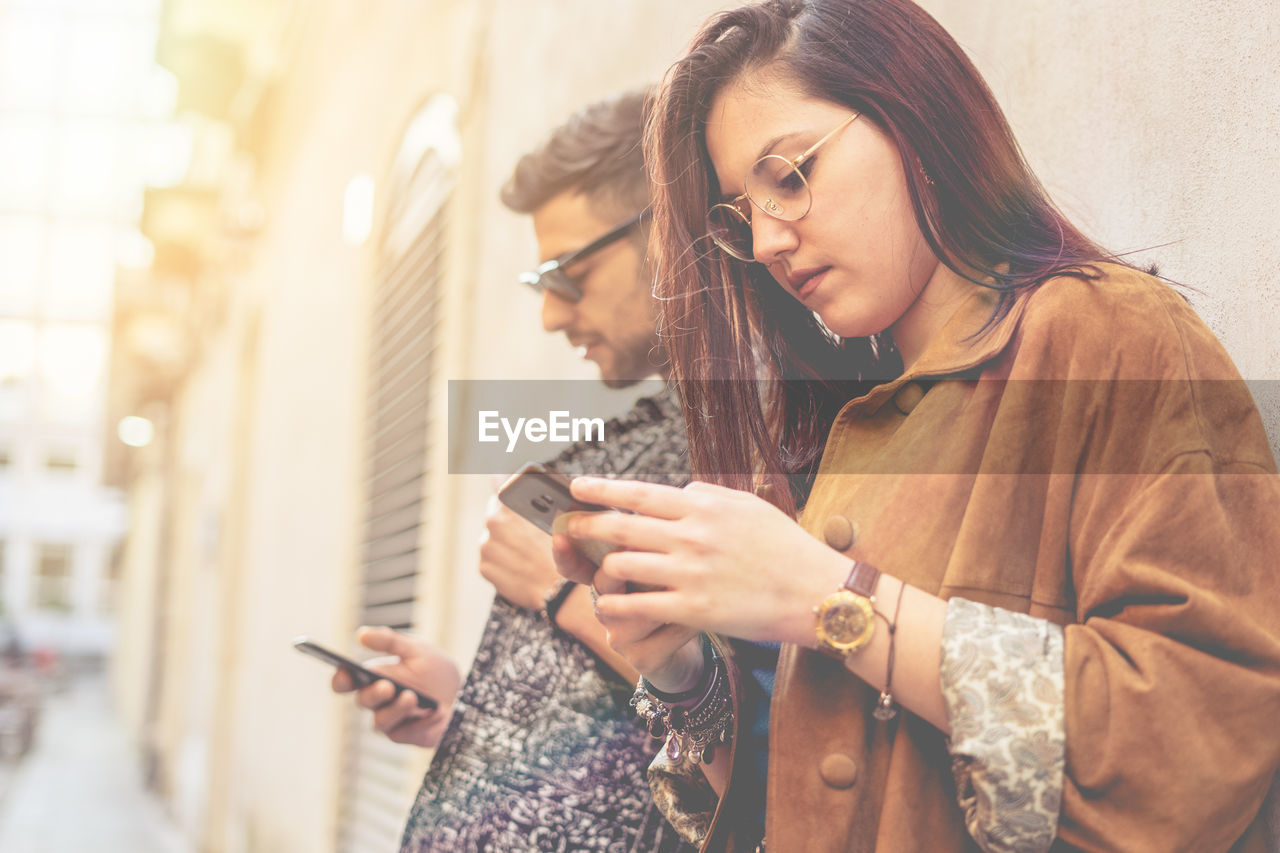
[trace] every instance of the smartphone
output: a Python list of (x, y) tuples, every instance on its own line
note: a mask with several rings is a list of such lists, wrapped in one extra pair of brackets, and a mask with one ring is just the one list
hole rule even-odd
[[(535, 462), (524, 465), (499, 489), (498, 496), (501, 502), (549, 534), (564, 532), (564, 521), (556, 521), (565, 515), (580, 512), (622, 511), (608, 506), (581, 502), (572, 496), (568, 477)], [(577, 551), (597, 566), (608, 553), (619, 550), (618, 546), (598, 540), (574, 539), (573, 544)]]
[(293, 647), (297, 650), (333, 666), (347, 671), (357, 688), (362, 688), (371, 684), (378, 680), (386, 680), (396, 688), (396, 698), (404, 690), (416, 695), (418, 708), (435, 710), (439, 703), (434, 699), (397, 681), (392, 678), (369, 669), (357, 662), (325, 647), (301, 635), (292, 641)]
[(507, 480), (497, 493), (501, 502), (549, 534), (553, 532), (553, 524), (556, 517), (567, 512), (590, 512), (611, 510), (607, 506), (584, 503), (572, 497), (569, 478), (538, 463), (534, 462), (526, 464)]

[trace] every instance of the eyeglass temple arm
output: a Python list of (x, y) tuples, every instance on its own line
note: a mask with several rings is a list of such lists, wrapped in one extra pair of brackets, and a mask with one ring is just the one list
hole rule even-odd
[(645, 207), (639, 213), (593, 241), (585, 246), (555, 260), (558, 267), (563, 267), (580, 258), (587, 256), (620, 238), (627, 231), (635, 226), (650, 214), (650, 207)]
[(860, 112), (854, 112), (844, 121), (799, 155), (793, 162), (793, 167), (798, 167), (805, 161), (821, 146), (827, 141), (846, 127), (859, 117)]

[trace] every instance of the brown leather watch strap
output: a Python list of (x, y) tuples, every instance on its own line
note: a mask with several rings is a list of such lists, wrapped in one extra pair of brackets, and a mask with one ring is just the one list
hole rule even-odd
[(865, 562), (855, 560), (843, 588), (869, 599), (873, 599), (875, 590), (881, 575), (880, 570)]

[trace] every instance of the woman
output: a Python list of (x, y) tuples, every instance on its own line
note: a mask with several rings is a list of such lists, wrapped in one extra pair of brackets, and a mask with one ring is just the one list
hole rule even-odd
[[(1224, 350), (1178, 294), (1087, 240), (1053, 205), (1028, 169), (988, 88), (948, 34), (908, 0), (778, 0), (717, 15), (666, 77), (649, 135), (668, 347), (683, 393), (696, 484), (683, 490), (619, 481), (576, 480), (577, 497), (635, 512), (574, 517), (568, 534), (623, 545), (593, 573), (561, 536), (555, 545), (563, 572), (593, 582), (611, 642), (644, 675), (635, 704), (669, 740), (654, 769), (710, 779), (721, 793), (696, 816), (696, 792), (655, 784), (674, 820), (709, 849), (828, 850), (1192, 850), (1263, 849), (1263, 820), (1256, 818), (1280, 759), (1280, 583), (1272, 567), (1280, 546), (1280, 485), (1258, 413)], [(756, 392), (761, 364), (775, 381)], [(707, 647), (704, 632), (733, 639)]]

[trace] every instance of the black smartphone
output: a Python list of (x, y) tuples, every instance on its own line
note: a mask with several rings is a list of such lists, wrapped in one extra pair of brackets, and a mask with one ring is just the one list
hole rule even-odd
[(311, 640), (305, 636), (299, 636), (291, 642), (296, 650), (336, 667), (347, 671), (357, 688), (362, 688), (371, 684), (378, 680), (386, 680), (396, 688), (396, 698), (405, 690), (416, 695), (418, 707), (424, 709), (438, 709), (438, 703), (435, 699), (405, 685), (388, 676), (376, 672), (351, 659), (329, 649)]
[[(549, 534), (563, 531), (563, 522), (557, 523), (559, 517), (570, 513), (583, 512), (622, 511), (612, 507), (581, 502), (571, 495), (569, 478), (538, 463), (528, 463), (516, 472), (499, 490), (498, 497), (502, 503)], [(574, 539), (574, 547), (591, 562), (598, 565), (608, 553), (619, 550), (618, 546), (598, 540)]]

